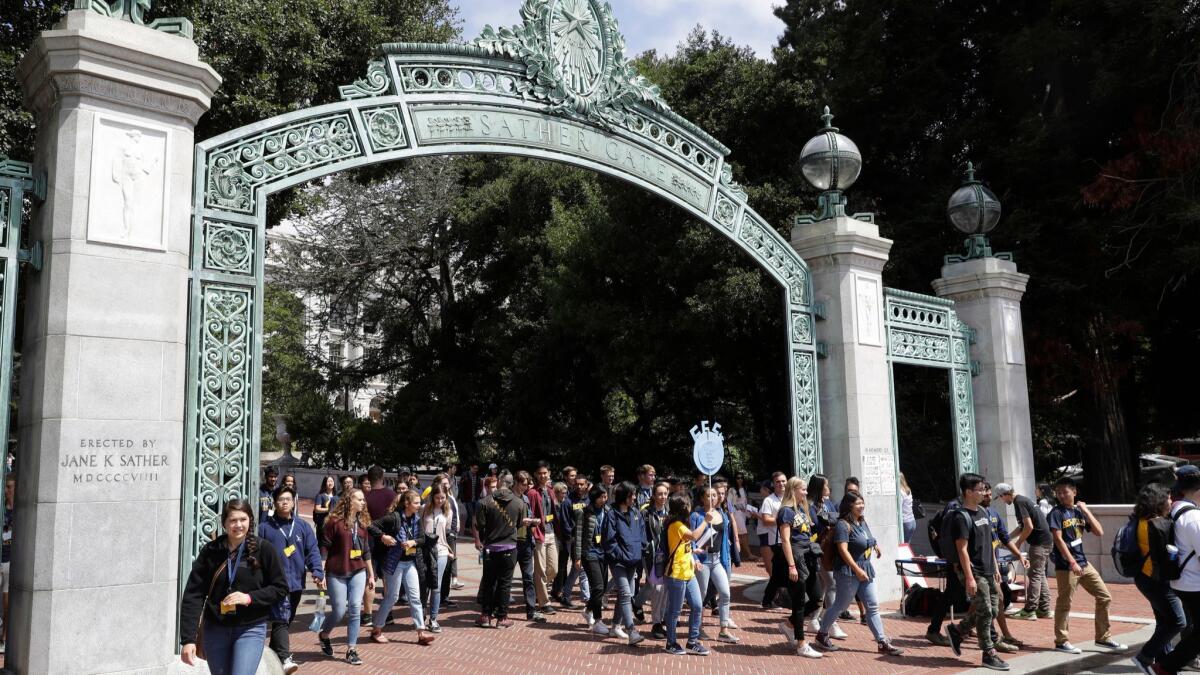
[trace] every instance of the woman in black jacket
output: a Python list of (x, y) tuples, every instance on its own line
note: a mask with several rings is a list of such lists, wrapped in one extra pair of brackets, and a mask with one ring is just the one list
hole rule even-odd
[(385, 549), (385, 554), (378, 564), (386, 580), (386, 595), (382, 604), (376, 609), (371, 636), (374, 642), (385, 643), (389, 641), (382, 633), (387, 618), (399, 597), (400, 591), (403, 586), (417, 632), (419, 645), (428, 645), (434, 641), (436, 635), (426, 632), (420, 592), (420, 578), (425, 575), (425, 554), (426, 538), (419, 513), (421, 495), (415, 490), (409, 489), (399, 494), (386, 515), (368, 526), (368, 530), (372, 538), (381, 542)]
[(608, 499), (608, 492), (603, 485), (592, 485), (588, 494), (589, 504), (575, 513), (575, 536), (572, 549), (575, 570), (582, 570), (586, 573), (590, 590), (590, 597), (586, 606), (583, 610), (584, 618), (592, 632), (602, 636), (609, 635), (609, 627), (601, 620), (602, 603), (606, 588), (607, 580), (605, 576), (604, 554), (601, 544), (601, 533), (603, 521), (606, 516), (605, 506)]
[(226, 533), (202, 547), (194, 563), (181, 600), (180, 626), (182, 650), (181, 657), (185, 664), (194, 665), (197, 655), (197, 635), (203, 621), (203, 647), (210, 672), (214, 675), (253, 675), (257, 670), (264, 647), (271, 607), (289, 594), (280, 556), (271, 545), (262, 546), (253, 528), (254, 507), (244, 499), (233, 499), (225, 504), (221, 519)]

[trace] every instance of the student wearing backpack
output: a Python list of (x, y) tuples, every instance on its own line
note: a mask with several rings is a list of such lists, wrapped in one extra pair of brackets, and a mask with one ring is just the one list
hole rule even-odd
[[(952, 646), (950, 640), (942, 631), (943, 623), (952, 606), (967, 604), (966, 593), (953, 570), (955, 552), (952, 539), (944, 528), (951, 515), (962, 507), (958, 499), (953, 499), (937, 514), (929, 522), (927, 528), (930, 542), (934, 550), (948, 565), (945, 588), (931, 614), (931, 620), (925, 636), (928, 641), (935, 645), (948, 647)], [(947, 536), (941, 536), (945, 530)]]
[[(974, 604), (976, 628), (983, 666), (992, 670), (1007, 671), (1011, 667), (998, 657), (992, 638), (991, 623), (999, 608), (999, 590), (996, 578), (996, 564), (990, 516), (981, 504), (987, 489), (985, 479), (978, 474), (966, 473), (960, 477), (959, 485), (962, 495), (962, 508), (948, 514), (942, 526), (943, 536), (954, 542), (955, 557), (951, 559), (957, 576)], [(961, 655), (962, 636), (957, 626), (951, 623), (946, 629), (955, 655)]]
[(613, 494), (614, 503), (604, 520), (601, 530), (601, 539), (605, 560), (618, 594), (611, 634), (627, 641), (629, 646), (635, 646), (646, 639), (636, 630), (633, 607), (634, 584), (645, 547), (644, 526), (641, 513), (636, 504), (637, 489), (630, 481), (623, 481), (615, 487)]
[(824, 657), (805, 640), (805, 616), (815, 613), (821, 604), (816, 570), (819, 554), (814, 548), (812, 540), (813, 525), (808, 508), (806, 482), (799, 477), (792, 477), (787, 481), (776, 520), (779, 533), (780, 555), (773, 559), (771, 582), (787, 590), (791, 601), (790, 619), (779, 624), (779, 629), (798, 656), (815, 659)]
[(1122, 527), (1113, 543), (1118, 570), (1125, 576), (1132, 576), (1136, 587), (1149, 602), (1154, 613), (1156, 627), (1152, 636), (1132, 659), (1135, 665), (1144, 673), (1150, 673), (1153, 661), (1167, 653), (1169, 641), (1187, 625), (1181, 601), (1171, 588), (1167, 575), (1170, 564), (1167, 549), (1172, 533), (1172, 522), (1168, 517), (1170, 506), (1167, 488), (1151, 482), (1139, 492), (1128, 524)]
[(665, 640), (667, 636), (664, 621), (664, 616), (666, 604), (665, 569), (664, 523), (668, 515), (667, 506), (670, 489), (670, 482), (660, 481), (654, 487), (652, 500), (642, 507), (646, 545), (644, 565), (647, 571), (647, 588), (650, 599), (652, 627), (651, 638)]
[[(1170, 582), (1170, 586), (1180, 600), (1186, 614), (1193, 617), (1200, 616), (1200, 560), (1195, 559), (1200, 548), (1200, 510), (1196, 507), (1200, 496), (1200, 474), (1181, 474), (1172, 490), (1182, 497), (1171, 505), (1171, 516), (1173, 523), (1172, 534), (1178, 562), (1168, 572), (1167, 577), (1179, 575)], [(1176, 646), (1171, 652), (1157, 659), (1149, 671), (1158, 674), (1178, 673), (1200, 654), (1200, 631), (1191, 630)], [(1172, 564), (1164, 562), (1164, 568), (1169, 568)]]
[(1083, 550), (1083, 535), (1088, 530), (1098, 537), (1103, 536), (1103, 528), (1084, 503), (1074, 501), (1077, 493), (1075, 482), (1063, 476), (1055, 484), (1055, 494), (1058, 502), (1047, 518), (1054, 540), (1053, 559), (1056, 571), (1057, 595), (1055, 609), (1055, 651), (1079, 655), (1082, 651), (1069, 643), (1069, 615), (1076, 586), (1095, 597), (1095, 645), (1114, 651), (1123, 651), (1128, 647), (1112, 640), (1109, 619), (1110, 594), (1105, 583), (1094, 566), (1089, 564)]

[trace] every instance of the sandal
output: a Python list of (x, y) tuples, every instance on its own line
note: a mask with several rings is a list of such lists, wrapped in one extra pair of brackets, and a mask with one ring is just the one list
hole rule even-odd
[(378, 643), (388, 643), (389, 639), (383, 635), (383, 631), (380, 629), (372, 629), (370, 636), (372, 641)]

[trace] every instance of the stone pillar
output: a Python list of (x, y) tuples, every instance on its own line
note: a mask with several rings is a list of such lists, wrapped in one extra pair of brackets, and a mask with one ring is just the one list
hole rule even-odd
[(1018, 272), (1014, 262), (989, 257), (950, 264), (943, 267), (941, 277), (932, 283), (937, 296), (954, 300), (958, 317), (976, 331), (977, 340), (971, 351), (972, 358), (980, 364), (980, 374), (972, 379), (976, 432), (980, 471), (993, 484), (1004, 482), (1013, 485), (1019, 494), (1034, 496), (1035, 479), (1029, 402), (1020, 303), (1030, 276)]
[(825, 304), (825, 319), (816, 321), (816, 339), (826, 345), (827, 357), (818, 360), (818, 368), (823, 470), (832, 483), (834, 498), (840, 498), (843, 480), (850, 475), (862, 480), (868, 520), (885, 556), (878, 566), (881, 598), (899, 597), (900, 587), (892, 562), (900, 537), (892, 410), (884, 326), (882, 270), (893, 242), (880, 236), (876, 225), (844, 216), (795, 227), (790, 243), (811, 268), (815, 302)]
[(165, 673), (175, 658), (190, 235), (194, 124), (207, 109), (221, 78), (198, 58), (197, 46), (189, 39), (78, 9), (35, 41), (19, 68), (27, 107), (36, 114), (38, 134), (34, 166), (48, 171), (48, 197), (34, 219), (31, 236), (47, 247), (43, 271), (28, 276), (20, 391), (17, 500), (7, 665), (18, 673)]

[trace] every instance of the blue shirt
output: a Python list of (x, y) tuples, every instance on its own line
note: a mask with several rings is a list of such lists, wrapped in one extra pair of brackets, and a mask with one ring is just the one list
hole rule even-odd
[(271, 516), (259, 525), (258, 534), (263, 541), (270, 543), (280, 555), (289, 592), (304, 590), (306, 570), (311, 571), (315, 579), (325, 579), (317, 539), (314, 531), (304, 520), (296, 518), (284, 520)]
[[(1068, 508), (1060, 504), (1053, 508), (1047, 518), (1050, 529), (1061, 531), (1062, 537), (1074, 559), (1081, 567), (1088, 564), (1083, 548), (1083, 532), (1091, 530), (1091, 524), (1078, 507)], [(1052, 558), (1056, 570), (1070, 570), (1070, 564), (1062, 555), (1056, 544), (1052, 549)]]
[[(872, 559), (875, 555), (874, 548), (877, 543), (864, 519), (853, 526), (844, 519), (838, 519), (834, 529), (834, 543), (846, 543), (850, 555), (857, 565), (865, 571), (870, 579), (874, 579), (875, 573), (873, 568)], [(854, 577), (853, 569), (845, 562), (839, 552), (834, 555), (835, 560), (834, 571)]]

